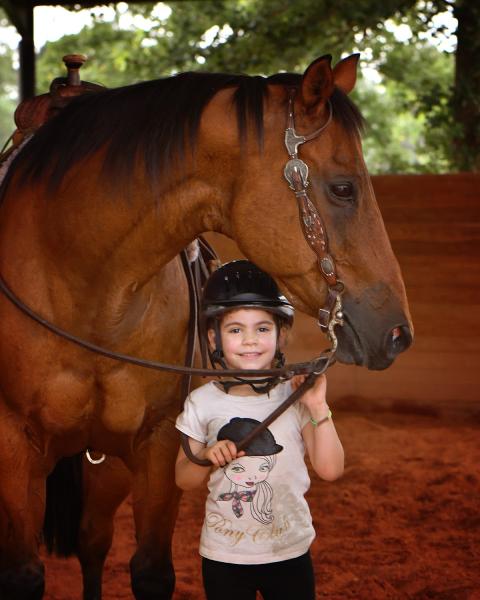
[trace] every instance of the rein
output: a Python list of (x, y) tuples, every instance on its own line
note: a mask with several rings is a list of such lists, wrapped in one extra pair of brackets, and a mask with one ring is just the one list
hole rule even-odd
[(321, 356), (311, 362), (297, 363), (277, 369), (259, 370), (234, 370), (228, 369), (220, 371), (213, 369), (181, 366), (140, 358), (110, 350), (78, 337), (60, 328), (36, 313), (14, 294), (3, 278), (0, 275), (0, 291), (24, 314), (53, 333), (85, 349), (108, 358), (146, 368), (175, 373), (179, 375), (217, 376), (275, 376), (288, 379), (297, 374), (308, 374), (317, 371), (322, 363), (330, 360), (331, 356)]

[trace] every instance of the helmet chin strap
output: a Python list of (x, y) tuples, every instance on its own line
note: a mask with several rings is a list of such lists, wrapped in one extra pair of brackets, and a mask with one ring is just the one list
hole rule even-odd
[[(237, 377), (232, 380), (219, 380), (218, 382), (223, 388), (227, 395), (232, 387), (244, 385), (249, 385), (256, 394), (264, 394), (269, 392), (282, 380), (278, 377), (269, 377), (261, 379), (256, 379)], [(210, 360), (214, 369), (218, 363), (224, 369), (229, 368), (225, 363), (220, 330), (219, 320), (215, 319), (214, 325), (215, 339), (215, 349), (209, 352)], [(285, 363), (285, 358), (279, 347), (280, 326), (277, 322), (277, 345), (275, 355), (275, 367), (282, 368)]]
[(265, 394), (270, 392), (280, 381), (280, 379), (274, 377), (262, 379), (255, 380), (247, 379), (243, 379), (239, 377), (232, 380), (221, 380), (217, 383), (222, 386), (226, 394), (228, 394), (231, 388), (236, 386), (249, 385), (255, 393), (260, 394)]

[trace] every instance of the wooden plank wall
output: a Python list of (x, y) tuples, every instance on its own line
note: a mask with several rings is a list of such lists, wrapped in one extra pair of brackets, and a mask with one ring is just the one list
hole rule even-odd
[[(415, 341), (412, 348), (398, 358), (394, 365), (385, 371), (376, 372), (357, 367), (336, 365), (329, 371), (329, 394), (336, 405), (367, 410), (422, 411), (429, 414), (450, 414), (470, 412), (480, 417), (480, 175), (468, 174), (402, 175), (373, 177), (373, 183), (393, 248), (402, 269), (415, 328)], [(308, 359), (326, 345), (312, 318), (299, 315), (288, 350), (288, 359), (292, 361)], [(223, 260), (241, 257), (239, 250), (233, 242), (217, 234), (208, 235)]]

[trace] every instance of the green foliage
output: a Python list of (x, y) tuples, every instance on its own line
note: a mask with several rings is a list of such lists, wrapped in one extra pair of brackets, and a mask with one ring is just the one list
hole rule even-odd
[(13, 113), (18, 102), (14, 94), (16, 83), (15, 73), (11, 70), (11, 57), (7, 50), (5, 54), (0, 54), (0, 150), (13, 131), (15, 127), (13, 119)]
[(109, 23), (100, 22), (91, 27), (85, 28), (78, 35), (68, 35), (55, 42), (46, 44), (38, 56), (37, 67), (37, 91), (42, 92), (47, 91), (51, 82), (55, 77), (64, 76), (66, 72), (62, 60), (63, 55), (76, 53), (87, 54), (88, 62), (82, 70), (82, 77), (94, 83), (101, 83), (111, 88), (136, 82), (144, 78), (148, 74), (135, 67), (141, 62), (141, 54), (142, 50), (140, 46), (142, 31), (125, 31), (114, 27)]
[[(61, 59), (64, 54), (79, 52), (88, 55), (89, 59), (82, 71), (83, 78), (112, 87), (164, 76), (187, 70), (204, 70), (269, 74), (281, 71), (302, 72), (314, 58), (326, 53), (333, 54), (334, 62), (354, 51), (362, 52), (361, 72), (373, 66), (383, 79), (380, 86), (361, 76), (353, 96), (370, 123), (363, 144), (371, 172), (442, 172), (456, 167), (452, 140), (459, 132), (452, 116), (452, 101), (454, 78), (454, 55), (438, 50), (426, 37), (427, 29), (433, 36), (442, 34), (441, 26), (434, 26), (434, 15), (449, 8), (448, 0), (363, 0), (267, 0), (183, 0), (163, 3), (172, 8), (170, 16), (163, 19), (152, 15), (153, 4), (130, 5), (129, 12), (151, 20), (151, 30), (122, 27), (122, 16), (118, 8), (113, 24), (98, 20), (77, 35), (66, 36), (56, 42), (46, 44), (38, 57), (37, 80), (39, 93), (47, 90), (52, 78), (65, 74)], [(402, 42), (394, 37), (391, 24), (410, 28), (410, 38)]]
[[(455, 167), (455, 156), (452, 151), (452, 134), (455, 129), (452, 116), (451, 103), (454, 74), (454, 55), (439, 50), (420, 37), (413, 26), (411, 38), (401, 43), (382, 25), (378, 26), (376, 36), (368, 35), (362, 41), (362, 45), (371, 50), (370, 64), (375, 64), (382, 78), (381, 86), (373, 86), (364, 81), (356, 91), (359, 105), (370, 123), (365, 143), (365, 153), (372, 172), (445, 172)], [(411, 24), (411, 13), (396, 19), (396, 25)], [(369, 63), (363, 62), (363, 66), (367, 67)]]
[[(210, 70), (267, 74), (280, 71), (302, 71), (314, 57), (329, 53), (337, 59), (343, 54), (351, 52), (355, 46), (355, 34), (413, 4), (415, 0), (372, 0), (361, 2), (357, 0), (338, 0), (334, 3), (329, 0), (204, 0), (200, 3), (195, 0), (165, 2), (173, 11), (167, 23), (151, 31), (161, 47), (165, 42), (170, 51), (170, 64), (174, 70), (184, 70), (204, 65)], [(131, 10), (148, 16), (152, 8), (147, 5), (132, 5)], [(210, 31), (212, 35), (211, 43), (206, 44), (205, 33)], [(169, 37), (161, 38), (162, 34)]]
[[(356, 91), (357, 102), (362, 108), (368, 124), (364, 141), (364, 153), (366, 162), (372, 174), (387, 173), (441, 173), (449, 170), (449, 162), (445, 155), (442, 145), (444, 132), (441, 128), (439, 134), (428, 129), (426, 116), (424, 112), (414, 113), (406, 107), (404, 90), (394, 82), (389, 82), (383, 89), (361, 80)], [(413, 92), (410, 97), (413, 103)]]
[[(17, 104), (16, 90), (17, 80), (16, 74), (12, 67), (12, 51), (4, 44), (0, 43), (0, 150), (15, 128), (13, 120), (13, 113)], [(0, 25), (6, 25), (7, 23), (4, 12), (0, 8)]]

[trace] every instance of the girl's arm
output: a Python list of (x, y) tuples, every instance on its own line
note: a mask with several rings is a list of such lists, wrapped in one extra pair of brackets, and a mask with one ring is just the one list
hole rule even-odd
[[(184, 491), (188, 491), (199, 487), (207, 481), (211, 472), (212, 467), (205, 467), (197, 465), (188, 459), (181, 446), (176, 460), (175, 475), (176, 485)], [(228, 440), (222, 440), (209, 447), (199, 441), (189, 438), (190, 447), (192, 451), (198, 458), (202, 459), (207, 458), (213, 463), (213, 467), (220, 467), (245, 454), (243, 451), (237, 453), (236, 447), (234, 443)]]
[[(307, 449), (308, 455), (313, 468), (319, 477), (325, 480), (334, 481), (342, 475), (344, 470), (344, 451), (331, 418), (315, 426), (312, 422), (307, 423), (302, 430), (302, 436)], [(329, 413), (329, 408), (326, 402), (326, 377), (323, 375), (317, 378), (313, 386), (302, 397), (300, 401), (308, 410), (312, 419), (320, 423)], [(305, 377), (292, 379), (292, 386), (295, 390)]]
[[(193, 490), (206, 482), (211, 472), (211, 467), (204, 467), (197, 465), (188, 459), (181, 446), (176, 459), (175, 472), (175, 481), (177, 486), (181, 489), (185, 491)], [(194, 455), (201, 459), (205, 458), (206, 445), (196, 440), (189, 438), (190, 447)]]

